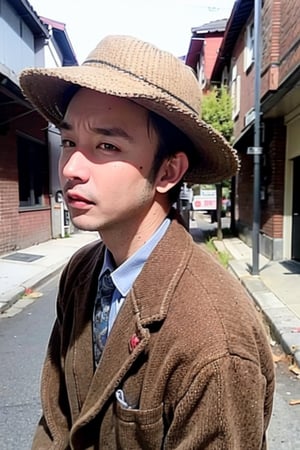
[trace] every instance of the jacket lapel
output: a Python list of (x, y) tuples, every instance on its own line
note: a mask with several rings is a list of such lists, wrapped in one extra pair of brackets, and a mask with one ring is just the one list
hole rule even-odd
[[(133, 363), (145, 349), (149, 341), (150, 334), (148, 330), (138, 325), (132, 306), (133, 300), (133, 295), (131, 292), (126, 299), (110, 333), (99, 364), (94, 374), (79, 416), (72, 429), (72, 435), (79, 428), (86, 423), (100, 411), (108, 399), (113, 395)], [(130, 349), (130, 340), (135, 334), (138, 338), (138, 342), (134, 349)]]

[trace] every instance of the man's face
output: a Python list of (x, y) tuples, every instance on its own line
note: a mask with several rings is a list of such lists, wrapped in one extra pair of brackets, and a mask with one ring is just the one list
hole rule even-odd
[(158, 142), (158, 138), (153, 129), (149, 129), (147, 110), (128, 100), (95, 92), (87, 89), (80, 89), (72, 99), (70, 103), (61, 126), (62, 148), (59, 164), (60, 180), (66, 202), (74, 225), (80, 229), (103, 231), (114, 227), (137, 226), (150, 209), (155, 196), (155, 183), (150, 183), (148, 179)]

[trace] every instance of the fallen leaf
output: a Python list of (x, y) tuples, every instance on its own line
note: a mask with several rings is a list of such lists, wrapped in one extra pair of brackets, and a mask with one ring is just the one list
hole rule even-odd
[(273, 353), (273, 359), (274, 363), (276, 363), (282, 361), (286, 361), (287, 359), (287, 355), (283, 353), (278, 354), (278, 355)]
[(31, 293), (26, 294), (26, 292), (24, 293), (23, 298), (29, 298), (33, 299), (41, 297), (43, 295), (41, 292), (33, 291), (29, 292)]
[(296, 405), (300, 405), (300, 399), (293, 399), (295, 400), (290, 400), (289, 403), (289, 405), (293, 406)]
[(31, 288), (25, 288), (25, 290), (24, 295), (27, 296), (31, 294), (33, 292)]
[(298, 364), (293, 363), (295, 364), (290, 365), (289, 368), (290, 371), (297, 375), (300, 375), (300, 368), (296, 365)]

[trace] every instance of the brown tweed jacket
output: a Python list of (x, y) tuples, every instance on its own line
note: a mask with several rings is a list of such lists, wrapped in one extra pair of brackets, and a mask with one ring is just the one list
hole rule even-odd
[[(37, 429), (32, 448), (37, 450), (130, 449), (156, 450), (161, 449), (257, 450), (266, 448), (266, 430), (271, 414), (274, 385), (274, 371), (270, 349), (262, 326), (251, 301), (237, 281), (192, 239), (182, 226), (173, 221), (166, 234), (155, 248), (127, 297), (110, 334), (99, 367), (94, 371), (93, 363), (91, 319), (98, 275), (103, 259), (102, 243), (93, 243), (80, 250), (71, 260), (62, 275), (57, 305), (57, 318), (50, 340), (42, 377), (42, 396), (43, 414)], [(116, 399), (116, 389), (122, 389), (130, 408), (124, 408)]]

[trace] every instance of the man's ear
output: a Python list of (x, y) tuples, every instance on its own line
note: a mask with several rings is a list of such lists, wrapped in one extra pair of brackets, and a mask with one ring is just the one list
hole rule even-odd
[(169, 191), (173, 187), (182, 179), (188, 168), (189, 164), (187, 155), (183, 152), (179, 152), (164, 161), (161, 166), (156, 179), (156, 188), (157, 192), (161, 193), (165, 193)]

